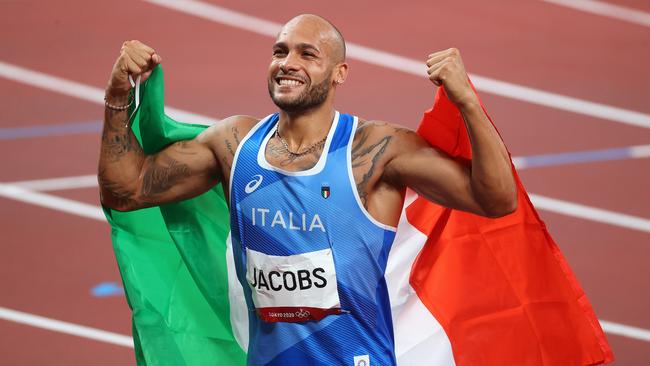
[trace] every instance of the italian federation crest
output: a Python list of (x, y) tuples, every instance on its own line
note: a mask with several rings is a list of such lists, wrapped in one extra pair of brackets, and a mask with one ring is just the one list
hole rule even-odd
[(329, 185), (325, 184), (323, 184), (321, 188), (321, 196), (325, 199), (329, 198), (331, 194), (330, 187)]

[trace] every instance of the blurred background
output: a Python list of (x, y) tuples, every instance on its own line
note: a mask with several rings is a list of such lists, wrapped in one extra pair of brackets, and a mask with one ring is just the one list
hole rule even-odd
[(337, 109), (366, 118), (386, 120), (415, 128), (433, 100), (435, 88), (424, 76), (427, 54), (451, 47), (458, 47), (477, 89), (510, 150), (533, 201), (568, 260), (591, 301), (613, 347), (617, 365), (650, 365), (650, 128), (650, 4), (647, 0), (447, 1), (272, 1), (68, 1), (0, 1), (0, 340), (0, 363), (10, 365), (134, 365), (129, 312), (112, 250), (108, 227), (100, 210), (95, 176), (103, 114), (103, 91), (123, 40), (139, 39), (161, 53), (166, 74), (167, 105), (182, 110), (188, 118), (208, 121), (239, 113), (263, 117), (275, 111), (266, 89), (266, 73), (274, 36), (282, 23), (303, 11), (322, 15), (337, 25), (348, 41), (350, 76), (339, 90)]

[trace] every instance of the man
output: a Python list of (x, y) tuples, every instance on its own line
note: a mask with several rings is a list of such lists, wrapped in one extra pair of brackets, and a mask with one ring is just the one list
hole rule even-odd
[(348, 364), (362, 360), (381, 365), (395, 364), (390, 308), (383, 274), (403, 202), (406, 187), (441, 205), (495, 218), (515, 211), (516, 188), (507, 151), (482, 109), (468, 81), (459, 52), (454, 49), (433, 53), (426, 62), (430, 80), (443, 88), (462, 114), (471, 140), (473, 157), (470, 169), (432, 148), (412, 131), (382, 121), (359, 121), (353, 116), (338, 113), (333, 106), (337, 87), (346, 80), (345, 43), (337, 28), (316, 15), (301, 15), (289, 21), (282, 29), (274, 45), (268, 73), (268, 89), (280, 112), (261, 120), (244, 115), (226, 118), (191, 141), (176, 142), (155, 155), (145, 156), (127, 125), (130, 87), (128, 74), (146, 77), (162, 59), (153, 49), (137, 41), (126, 42), (114, 67), (106, 93), (105, 122), (99, 166), (99, 177), (103, 205), (118, 210), (132, 210), (190, 198), (221, 182), (230, 204), (233, 250), (238, 274), (250, 312), (250, 341), (248, 355), (250, 364)]

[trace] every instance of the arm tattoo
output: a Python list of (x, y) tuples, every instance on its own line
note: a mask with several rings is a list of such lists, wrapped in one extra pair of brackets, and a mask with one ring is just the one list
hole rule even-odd
[(364, 122), (357, 130), (354, 140), (351, 153), (351, 160), (352, 168), (356, 170), (358, 175), (362, 175), (358, 181), (355, 177), (357, 184), (357, 190), (360, 199), (365, 206), (367, 204), (368, 194), (370, 189), (369, 185), (374, 176), (381, 173), (377, 173), (380, 161), (386, 152), (394, 136), (394, 135), (411, 131), (407, 129), (396, 127), (386, 134), (383, 135), (378, 141), (371, 138), (370, 127), (382, 127), (382, 131), (388, 124), (384, 122)]
[(392, 138), (393, 137), (389, 135), (384, 137), (379, 141), (362, 149), (359, 146), (357, 153), (352, 156), (352, 164), (353, 168), (362, 166), (367, 164), (370, 157), (370, 166), (366, 173), (362, 177), (361, 182), (357, 183), (357, 189), (360, 198), (364, 205), (367, 203), (367, 191), (366, 189), (369, 181), (373, 176), (378, 163), (380, 159), (384, 154)]
[[(113, 119), (115, 119), (119, 113), (126, 113), (122, 111), (114, 111), (107, 108), (105, 112), (107, 124), (106, 122), (102, 134), (102, 154), (111, 162), (115, 162), (121, 159), (122, 157), (130, 152), (141, 152), (142, 150), (137, 140), (129, 128), (121, 126), (114, 126), (115, 122)], [(123, 122), (117, 122), (121, 124)]]
[(364, 155), (360, 154), (360, 149), (366, 145), (368, 138), (368, 134), (364, 127), (362, 127), (357, 131), (358, 141), (353, 145), (351, 153), (352, 167), (355, 168), (362, 165), (367, 161), (359, 161), (360, 157)]
[[(150, 197), (167, 191), (175, 185), (190, 176), (190, 169), (187, 165), (169, 157), (160, 156), (156, 158), (152, 156), (147, 158), (150, 162), (143, 174), (142, 189), (142, 197)], [(160, 162), (157, 160), (165, 160)]]
[(235, 140), (237, 145), (239, 145), (240, 141), (239, 135), (239, 131), (237, 127), (235, 126), (233, 126), (231, 130), (233, 134), (233, 136)]
[(233, 147), (231, 142), (227, 139), (225, 139), (225, 143), (226, 147), (232, 156), (234, 157), (235, 153), (235, 151)]
[[(100, 196), (103, 203), (105, 198), (106, 199), (112, 202), (116, 207), (136, 207), (138, 203), (133, 197), (132, 191), (126, 189), (120, 184), (111, 180), (107, 177), (105, 169), (101, 169), (98, 175), (99, 184), (101, 188), (100, 191)], [(105, 197), (102, 191), (107, 192), (109, 197)]]
[(235, 155), (235, 152), (240, 143), (239, 135), (239, 131), (237, 127), (233, 126), (231, 129), (232, 134), (235, 142), (234, 146), (231, 141), (227, 138), (224, 140), (225, 144), (226, 147), (229, 153), (233, 156)]
[[(231, 164), (226, 157), (222, 157), (221, 159), (222, 167), (226, 168), (229, 172), (232, 168), (232, 166)], [(230, 175), (226, 175), (224, 176), (228, 176)]]

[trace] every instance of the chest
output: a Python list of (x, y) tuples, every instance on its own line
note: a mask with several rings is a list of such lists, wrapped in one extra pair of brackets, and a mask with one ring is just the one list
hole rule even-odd
[[(363, 145), (362, 139), (355, 137), (352, 142), (351, 152), (341, 155), (337, 162), (337, 169), (341, 175), (351, 174), (352, 178), (352, 182), (359, 191), (360, 196), (365, 197), (366, 192), (372, 191), (372, 187), (376, 184), (382, 172), (383, 162), (376, 159), (380, 149), (367, 145)], [(279, 139), (274, 137), (269, 140), (264, 149), (264, 155), (267, 162), (273, 166), (289, 172), (300, 172), (313, 170), (321, 159), (323, 152), (323, 146), (318, 147), (304, 154), (296, 154), (289, 152), (287, 148)], [(348, 165), (352, 166), (349, 172)]]

